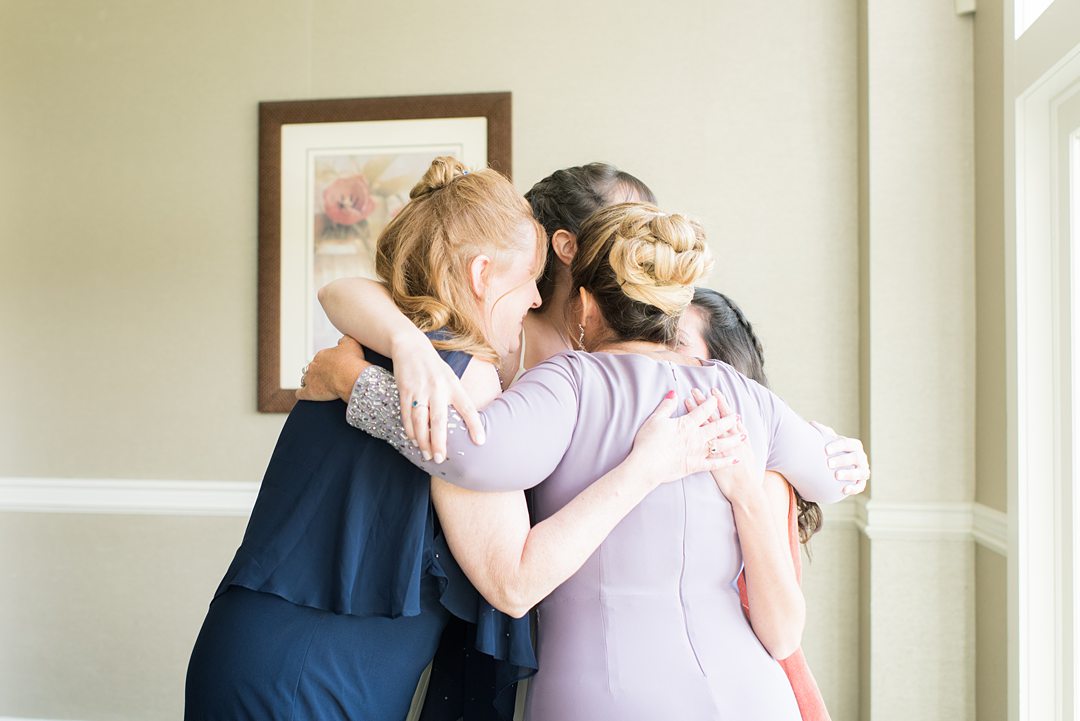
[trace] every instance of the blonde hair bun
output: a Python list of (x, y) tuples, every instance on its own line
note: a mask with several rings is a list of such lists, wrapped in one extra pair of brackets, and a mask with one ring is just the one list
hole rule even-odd
[(711, 270), (713, 262), (701, 223), (680, 214), (668, 214), (651, 205), (636, 203), (625, 203), (600, 211), (609, 227), (601, 231), (601, 235), (611, 235), (611, 244), (608, 261), (623, 292), (630, 298), (657, 308), (669, 316), (680, 316), (689, 305), (693, 297), (695, 285)]
[(452, 181), (469, 173), (469, 168), (459, 160), (451, 156), (441, 156), (434, 159), (424, 175), (411, 190), (409, 196), (411, 200), (421, 197), (448, 186)]

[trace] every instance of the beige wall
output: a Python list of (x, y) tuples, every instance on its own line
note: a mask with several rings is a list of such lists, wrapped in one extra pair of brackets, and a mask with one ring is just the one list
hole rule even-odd
[(977, 354), (976, 401), (977, 480), (976, 500), (997, 510), (1006, 511), (1006, 373), (1005, 334), (1004, 139), (1003, 135), (1004, 101), (1002, 0), (980, 0), (975, 20), (974, 58), (975, 66), (975, 165)]
[[(1005, 243), (1004, 121), (1005, 107), (1003, 0), (979, 0), (974, 26), (975, 176), (976, 362), (976, 501), (999, 511), (1007, 511), (1006, 448)], [(1007, 717), (1006, 691), (1007, 685), (1006, 558), (984, 548), (976, 549), (976, 705), (979, 721), (1004, 721)]]
[(968, 508), (974, 493), (975, 396), (974, 217), (972, 22), (970, 16), (958, 16), (952, 4), (926, 0), (899, 3), (865, 0), (859, 3), (860, 63), (860, 249), (863, 265), (862, 281), (861, 372), (864, 378), (863, 429), (874, 465), (871, 498), (863, 507), (866, 539), (860, 550), (861, 689), (859, 718), (877, 721), (973, 719), (975, 690), (974, 557), (970, 528), (949, 522), (948, 509)]
[(1008, 717), (1007, 692), (1007, 646), (1006, 641), (1007, 619), (1007, 570), (1005, 556), (977, 546), (975, 556), (976, 612), (976, 655), (975, 659), (976, 707), (978, 721), (1005, 721)]
[[(970, 16), (957, 16), (952, 5), (932, 0), (892, 3), (867, 0), (866, 148), (867, 172), (864, 185), (866, 277), (869, 324), (863, 337), (868, 388), (869, 439), (874, 461), (873, 501), (900, 502), (970, 502), (974, 485), (974, 427), (969, 421), (974, 411), (975, 332), (973, 235), (972, 70), (972, 28)], [(919, 52), (912, 52), (912, 38), (919, 38)]]
[(183, 702), (183, 681), (188, 657), (211, 595), (242, 534), (244, 521), (239, 518), (17, 514), (0, 514), (0, 633), (4, 639), (0, 657), (0, 715), (21, 718), (104, 720), (178, 719)]
[[(257, 480), (283, 419), (255, 413), (256, 105), (259, 100), (504, 90), (514, 93), (514, 174), (520, 189), (558, 167), (602, 158), (647, 179), (666, 206), (702, 216), (720, 260), (712, 281), (741, 301), (765, 341), (773, 384), (801, 411), (853, 434), (858, 428), (855, 5), (839, 0), (803, 5), (675, 0), (665, 5), (609, 2), (359, 4), (343, 0), (144, 3), (98, 0), (87, 2), (0, 3), (0, 322), (0, 372), (17, 382), (0, 384), (0, 476)], [(242, 531), (238, 519), (0, 514), (4, 553), (0, 599), (0, 715), (139, 720), (177, 718), (187, 653), (207, 600)], [(807, 578), (811, 622), (806, 648), (837, 721), (856, 720), (858, 667), (852, 603), (856, 593), (855, 535), (840, 524), (820, 538)]]

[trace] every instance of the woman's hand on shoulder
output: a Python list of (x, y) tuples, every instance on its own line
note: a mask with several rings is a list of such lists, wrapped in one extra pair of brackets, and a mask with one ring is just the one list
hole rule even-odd
[(710, 420), (717, 418), (733, 421), (721, 436), (713, 440), (712, 444), (718, 454), (728, 462), (712, 471), (713, 478), (720, 490), (729, 501), (735, 503), (752, 494), (761, 494), (764, 490), (764, 474), (757, 471), (753, 451), (741, 419), (730, 406), (720, 391), (714, 389), (708, 398), (701, 391), (694, 389), (692, 398), (686, 400), (687, 410), (700, 410), (712, 401), (717, 408), (717, 415), (711, 416)]
[(392, 357), (394, 374), (398, 387), (401, 404), (400, 408), (403, 426), (408, 437), (415, 442), (426, 461), (435, 458), (438, 462), (446, 458), (448, 410), (452, 405), (457, 411), (475, 443), (484, 443), (483, 427), (475, 404), (469, 393), (455, 373), (425, 337), (421, 343), (411, 339), (406, 343), (395, 343)]
[(733, 444), (732, 440), (721, 440), (737, 423), (735, 417), (719, 418), (716, 396), (694, 405), (687, 399), (687, 413), (680, 417), (672, 417), (679, 405), (674, 391), (670, 391), (638, 431), (628, 461), (634, 463), (636, 474), (655, 485), (677, 480), (696, 473), (715, 471), (738, 462), (719, 453)]
[(847, 483), (843, 490), (844, 494), (849, 496), (858, 494), (864, 491), (870, 476), (870, 469), (867, 456), (862, 443), (859, 439), (840, 436), (832, 428), (817, 422), (810, 422), (821, 432), (838, 437), (825, 446), (825, 452), (828, 459), (829, 468), (833, 469), (836, 480), (843, 483)]
[(335, 347), (321, 350), (304, 369), (296, 396), (298, 400), (319, 401), (328, 401), (338, 399), (348, 402), (355, 381), (366, 367), (372, 365), (365, 360), (362, 346), (350, 337), (344, 335)]

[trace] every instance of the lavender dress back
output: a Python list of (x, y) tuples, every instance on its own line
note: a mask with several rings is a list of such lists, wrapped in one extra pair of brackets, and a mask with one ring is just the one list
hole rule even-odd
[[(731, 507), (709, 474), (696, 474), (659, 487), (620, 523), (583, 567), (538, 605), (538, 671), (527, 690), (527, 721), (698, 719), (796, 721), (800, 718), (789, 680), (759, 642), (743, 614), (736, 582), (743, 563)], [(824, 447), (829, 440), (769, 391), (719, 361), (690, 367), (639, 355), (570, 352), (536, 366), (482, 412), (489, 441), (482, 447), (473, 446), (462, 431), (451, 436), (449, 461), (441, 465), (421, 464), (434, 474), (473, 490), (533, 489), (534, 523), (550, 517), (592, 482), (626, 459), (641, 425), (669, 389), (686, 398), (692, 389), (719, 387), (742, 417), (756, 455), (757, 473), (770, 469), (782, 473), (808, 501), (835, 502), (844, 496), (826, 462)]]

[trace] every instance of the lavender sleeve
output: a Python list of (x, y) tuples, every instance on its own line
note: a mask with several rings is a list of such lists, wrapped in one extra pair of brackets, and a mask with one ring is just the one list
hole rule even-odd
[(805, 500), (826, 504), (834, 503), (846, 498), (842, 491), (845, 484), (836, 480), (834, 469), (829, 468), (825, 446), (839, 437), (821, 431), (795, 413), (783, 400), (767, 389), (756, 384), (751, 384), (758, 395), (761, 406), (771, 430), (767, 468), (783, 475)]
[(483, 446), (474, 445), (456, 411), (451, 411), (448, 427), (447, 458), (441, 465), (425, 460), (405, 435), (399, 415), (399, 394), (393, 376), (383, 368), (372, 366), (365, 369), (355, 384), (348, 404), (347, 419), (350, 425), (389, 443), (412, 463), (433, 475), (470, 490), (496, 492), (521, 490), (533, 487), (551, 475), (569, 446), (577, 417), (578, 387), (569, 356), (557, 356), (526, 372), (513, 386), (480, 412), (487, 439)]

